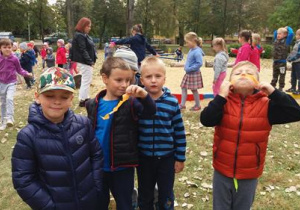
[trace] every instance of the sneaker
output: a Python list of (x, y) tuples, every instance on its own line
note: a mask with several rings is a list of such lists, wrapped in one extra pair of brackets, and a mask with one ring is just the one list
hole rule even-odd
[(189, 110), (192, 111), (197, 111), (201, 110), (201, 106), (197, 107), (199, 106), (194, 106)]
[(290, 88), (285, 91), (287, 92), (294, 92), (296, 90), (294, 88)]
[(12, 119), (8, 119), (6, 124), (8, 128), (9, 127), (13, 127), (14, 123)]
[(300, 90), (295, 91), (297, 90), (293, 91), (293, 94), (296, 95), (300, 95)]
[(186, 107), (187, 106), (183, 105), (180, 104), (179, 106), (180, 110), (186, 109)]
[(0, 127), (0, 131), (2, 131), (6, 129), (6, 125), (7, 125), (5, 120), (1, 123)]

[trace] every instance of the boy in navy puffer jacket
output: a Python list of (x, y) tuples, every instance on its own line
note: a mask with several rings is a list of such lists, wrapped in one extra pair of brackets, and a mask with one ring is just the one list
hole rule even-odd
[(41, 75), (39, 87), (35, 95), (36, 101), (30, 106), (28, 122), (29, 124), (20, 131), (17, 137), (17, 142), (12, 154), (12, 176), (14, 187), (22, 199), (33, 209), (86, 209), (90, 210), (99, 209), (99, 203), (102, 184), (102, 170), (103, 160), (102, 151), (98, 142), (94, 137), (91, 124), (88, 118), (74, 114), (69, 108), (71, 107), (75, 85), (73, 78), (66, 70), (54, 67), (48, 69)]

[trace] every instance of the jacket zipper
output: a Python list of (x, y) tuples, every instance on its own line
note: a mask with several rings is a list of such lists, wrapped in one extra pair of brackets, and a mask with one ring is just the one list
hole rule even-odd
[(73, 184), (75, 189), (74, 190), (75, 198), (77, 206), (77, 209), (79, 209), (79, 204), (77, 188), (77, 184), (75, 178), (74, 167), (72, 158), (70, 152), (69, 147), (68, 143), (69, 145), (68, 139), (65, 134), (64, 127), (63, 125), (59, 125), (60, 129), (61, 128), (63, 135), (63, 140), (64, 138), (63, 142), (64, 142), (67, 153), (68, 158), (70, 162), (71, 170), (72, 174), (72, 178)]
[[(153, 132), (152, 130), (153, 136), (153, 153), (152, 151), (153, 155), (152, 155), (154, 158), (154, 152), (155, 146), (154, 144), (155, 140), (154, 142), (155, 138), (154, 131), (155, 131), (154, 122), (155, 124), (155, 119), (153, 119), (153, 127), (152, 125)], [(154, 116), (153, 118), (155, 118)]]
[(113, 135), (114, 127), (114, 123), (112, 123), (111, 135), (110, 139), (111, 147), (111, 170), (114, 171), (115, 170), (114, 163), (113, 147)]
[(241, 130), (243, 118), (244, 102), (244, 99), (242, 99), (241, 104), (241, 115), (239, 125), (239, 127), (237, 141), (236, 149), (235, 153), (234, 166), (234, 177), (235, 179), (236, 171), (237, 160), (238, 150), (239, 145)]

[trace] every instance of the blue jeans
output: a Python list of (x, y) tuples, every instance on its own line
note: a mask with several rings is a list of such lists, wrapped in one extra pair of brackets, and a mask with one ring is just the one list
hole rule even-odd
[(100, 210), (108, 210), (108, 208), (110, 200), (110, 190), (115, 200), (117, 208), (117, 210), (128, 210), (132, 209), (132, 196), (134, 185), (134, 168), (129, 168), (123, 170), (111, 172), (104, 172), (103, 183), (103, 189), (101, 199), (101, 205), (99, 209)]
[(0, 83), (0, 89), (1, 107), (1, 120), (3, 123), (4, 119), (5, 118), (14, 121), (14, 101), (13, 103), (14, 95), (16, 88), (15, 83), (3, 84), (5, 83)]

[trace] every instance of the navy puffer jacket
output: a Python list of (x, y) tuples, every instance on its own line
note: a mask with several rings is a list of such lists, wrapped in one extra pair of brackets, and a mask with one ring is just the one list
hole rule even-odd
[(28, 120), (29, 124), (18, 133), (17, 141), (12, 154), (12, 175), (14, 187), (22, 199), (33, 209), (70, 209), (74, 210), (85, 209), (87, 210), (100, 209), (98, 204), (102, 186), (102, 179), (103, 173), (102, 169), (103, 161), (102, 151), (98, 142), (94, 136), (91, 124), (88, 118), (82, 116), (76, 115), (70, 110), (65, 114), (64, 122), (57, 124), (52, 123), (43, 116), (40, 105), (33, 103), (30, 107)]

